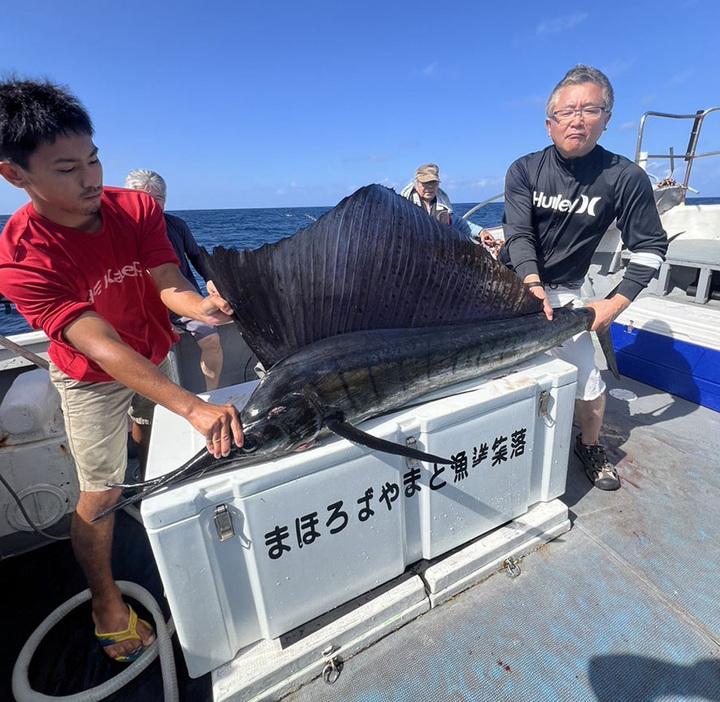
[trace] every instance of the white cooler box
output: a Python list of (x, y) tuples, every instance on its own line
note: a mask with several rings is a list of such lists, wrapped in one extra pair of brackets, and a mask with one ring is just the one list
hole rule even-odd
[[(197, 677), (231, 660), (239, 649), (259, 640), (277, 637), (403, 573), (408, 565), (438, 556), (525, 513), (534, 502), (551, 500), (564, 492), (576, 380), (575, 367), (543, 354), (502, 379), (469, 381), (429, 396), (422, 403), (364, 423), (363, 430), (402, 444), (412, 437), (420, 449), (455, 460), (453, 466), (435, 466), (372, 451), (333, 437), (308, 450), (251, 467), (217, 472), (144, 500), (141, 510), (191, 676)], [(163, 408), (156, 409), (147, 474), (148, 479), (178, 467), (204, 446), (204, 441), (187, 422)], [(212, 402), (230, 401), (241, 407), (257, 383), (253, 382), (214, 391)]]

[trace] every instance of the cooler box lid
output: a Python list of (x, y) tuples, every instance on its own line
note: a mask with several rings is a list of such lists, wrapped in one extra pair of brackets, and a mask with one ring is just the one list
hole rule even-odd
[(692, 306), (673, 301), (665, 297), (646, 296), (638, 298), (616, 319), (615, 323), (657, 334), (696, 345), (720, 351), (720, 328), (717, 311), (694, 303)]

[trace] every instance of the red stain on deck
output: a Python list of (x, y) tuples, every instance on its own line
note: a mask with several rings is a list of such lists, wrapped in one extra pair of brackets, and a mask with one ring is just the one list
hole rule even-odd
[(512, 672), (509, 664), (507, 664), (500, 660), (497, 661), (497, 662), (499, 666), (503, 668), (506, 672)]

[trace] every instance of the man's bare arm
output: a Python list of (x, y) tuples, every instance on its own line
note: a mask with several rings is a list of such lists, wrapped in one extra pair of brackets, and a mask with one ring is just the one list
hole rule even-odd
[(211, 290), (209, 295), (203, 298), (186, 278), (182, 274), (176, 265), (168, 263), (148, 270), (157, 287), (163, 302), (167, 307), (177, 314), (201, 321), (211, 325), (221, 325), (231, 322), (232, 309), (228, 303), (215, 292)]
[(205, 437), (208, 450), (216, 457), (228, 454), (232, 447), (232, 439), (240, 447), (244, 441), (237, 409), (232, 405), (216, 405), (208, 403), (169, 380), (150, 362), (122, 341), (114, 328), (101, 317), (93, 312), (86, 312), (64, 328), (65, 339), (79, 351), (94, 361), (112, 378), (186, 419), (198, 431)]
[(615, 294), (612, 298), (595, 301), (586, 305), (595, 311), (595, 319), (590, 331), (604, 331), (608, 329), (613, 321), (631, 304), (631, 300), (619, 294)]

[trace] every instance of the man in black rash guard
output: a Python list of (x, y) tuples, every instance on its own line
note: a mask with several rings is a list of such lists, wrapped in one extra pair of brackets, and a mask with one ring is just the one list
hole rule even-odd
[[(499, 259), (515, 270), (533, 294), (543, 301), (545, 314), (552, 320), (552, 308), (580, 302), (580, 289), (594, 253), (608, 226), (615, 220), (631, 256), (622, 281), (612, 298), (588, 303), (596, 315), (592, 330), (605, 330), (650, 281), (660, 267), (667, 249), (667, 239), (657, 212), (649, 179), (642, 169), (624, 157), (609, 152), (596, 144), (610, 119), (613, 106), (613, 89), (606, 76), (596, 69), (579, 65), (569, 71), (552, 92), (546, 108), (546, 126), (553, 144), (542, 151), (523, 156), (510, 166), (506, 178), (503, 225), (506, 242)], [(594, 361), (594, 348), (589, 333), (583, 333), (554, 350), (553, 354), (579, 367), (574, 421), (581, 427), (574, 446), (592, 483), (601, 490), (614, 490), (621, 486), (616, 469), (608, 460), (599, 439), (605, 408), (605, 387)]]

